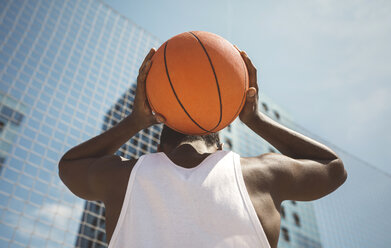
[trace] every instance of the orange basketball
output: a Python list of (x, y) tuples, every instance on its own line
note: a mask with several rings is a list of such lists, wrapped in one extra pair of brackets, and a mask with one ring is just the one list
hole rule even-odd
[(152, 58), (152, 64), (146, 80), (146, 91), (148, 100), (153, 111), (162, 114), (166, 119), (166, 125), (179, 132), (194, 135), (202, 135), (221, 130), (233, 121), (239, 114), (244, 105), (248, 86), (248, 73), (244, 62), (240, 54), (230, 42), (215, 34), (202, 31), (193, 31), (176, 35), (161, 45)]

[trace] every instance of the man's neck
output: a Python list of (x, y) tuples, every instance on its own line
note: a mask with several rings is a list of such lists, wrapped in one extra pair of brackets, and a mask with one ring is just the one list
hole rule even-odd
[(176, 164), (182, 167), (187, 168), (193, 168), (199, 164), (207, 157), (218, 150), (216, 146), (207, 146), (204, 142), (200, 141), (194, 141), (192, 142), (185, 142), (181, 143), (175, 148), (166, 154), (171, 161)]
[(205, 142), (197, 140), (198, 141), (187, 142), (183, 142), (181, 143), (175, 148), (169, 153), (171, 154), (173, 153), (178, 154), (176, 153), (183, 154), (197, 154), (212, 153), (216, 152), (218, 150), (216, 146), (209, 146), (205, 144)]

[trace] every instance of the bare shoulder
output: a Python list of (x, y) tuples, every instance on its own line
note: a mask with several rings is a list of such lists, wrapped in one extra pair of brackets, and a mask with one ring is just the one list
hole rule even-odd
[(256, 157), (243, 158), (241, 159), (243, 171), (247, 178), (247, 180), (259, 190), (268, 190), (272, 196), (277, 202), (281, 202), (285, 200), (291, 200), (306, 201), (318, 199), (336, 190), (346, 180), (347, 174), (342, 162), (339, 158), (333, 158), (329, 160), (297, 159), (291, 158), (282, 154), (274, 153), (266, 153)]
[(109, 155), (97, 158), (89, 158), (73, 160), (61, 160), (59, 164), (59, 175), (64, 184), (76, 195), (87, 200), (96, 200), (105, 201), (108, 196), (117, 191), (124, 185), (126, 185), (129, 175), (137, 160), (133, 159), (129, 160), (116, 155)]
[(106, 202), (114, 199), (112, 198), (118, 198), (122, 199), (125, 194), (129, 178), (132, 171), (134, 167), (138, 160), (136, 159), (127, 159), (123, 157), (114, 155), (96, 163), (94, 168), (91, 174), (91, 179), (96, 190), (101, 191), (104, 195), (102, 200)]
[(104, 194), (103, 201), (105, 205), (106, 229), (106, 233), (107, 241), (110, 242), (110, 241), (118, 220), (126, 193), (127, 187), (131, 173), (138, 160), (136, 159), (128, 159), (118, 156), (110, 158), (106, 161), (102, 160), (98, 167), (96, 168), (95, 175), (93, 180), (97, 190), (101, 190)]
[(243, 176), (246, 183), (249, 187), (254, 188), (253, 190), (257, 191), (261, 190), (266, 191), (270, 190), (272, 179), (273, 174), (271, 173), (272, 171), (270, 168), (271, 164), (266, 155), (260, 155), (262, 156), (250, 157), (241, 157), (240, 159)]
[(277, 159), (278, 154), (272, 153), (266, 153), (258, 156), (250, 157), (241, 157), (241, 166), (244, 180), (248, 189), (250, 194), (265, 194), (269, 195), (277, 207), (282, 201), (279, 196), (280, 193), (276, 184), (279, 182), (278, 177), (278, 173), (276, 173), (276, 167), (279, 163), (277, 162), (278, 158)]
[(270, 168), (271, 164), (266, 155), (263, 155), (255, 157), (241, 157), (241, 165), (243, 176), (250, 198), (260, 222), (264, 230), (269, 242), (272, 247), (277, 247), (277, 245), (280, 227), (280, 202), (274, 197), (273, 192), (274, 188), (273, 183), (273, 176), (272, 171)]

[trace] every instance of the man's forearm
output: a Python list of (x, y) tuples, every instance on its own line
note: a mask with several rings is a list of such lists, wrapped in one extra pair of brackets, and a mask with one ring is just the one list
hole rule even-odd
[(247, 126), (277, 149), (283, 154), (292, 158), (299, 159), (328, 160), (333, 160), (339, 157), (330, 149), (330, 148), (301, 134), (279, 124), (267, 116), (259, 112)]
[(103, 133), (88, 140), (74, 147), (64, 154), (61, 160), (71, 160), (87, 158), (98, 157), (102, 157), (106, 155), (110, 155), (114, 153), (125, 143), (132, 137), (142, 129), (142, 127), (139, 127), (137, 122), (135, 116), (129, 115), (116, 125)]

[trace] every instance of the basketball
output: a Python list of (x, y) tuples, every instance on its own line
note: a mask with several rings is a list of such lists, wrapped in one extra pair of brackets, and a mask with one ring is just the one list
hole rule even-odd
[(219, 131), (234, 121), (244, 106), (248, 84), (248, 75), (246, 66), (239, 52), (230, 42), (215, 34), (202, 31), (193, 31), (179, 34), (171, 38), (160, 46), (152, 58), (152, 64), (146, 80), (146, 92), (148, 101), (153, 111), (162, 114), (166, 120), (165, 124), (176, 131), (186, 134), (195, 135), (203, 135)]

